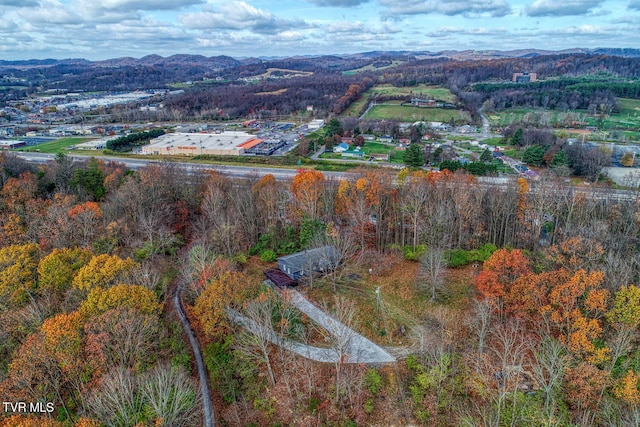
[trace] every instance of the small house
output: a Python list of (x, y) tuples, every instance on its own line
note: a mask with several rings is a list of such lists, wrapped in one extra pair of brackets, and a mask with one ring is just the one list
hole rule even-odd
[(345, 142), (341, 142), (341, 143), (334, 146), (333, 151), (335, 153), (341, 153), (346, 151), (349, 150), (349, 144), (348, 144)]
[(342, 157), (359, 158), (363, 158), (364, 154), (361, 150), (360, 152), (360, 147), (356, 147), (355, 149), (351, 150), (342, 151), (341, 154)]
[(328, 245), (299, 252), (278, 258), (278, 265), (279, 269), (292, 279), (297, 280), (303, 277), (316, 274), (323, 274), (336, 268), (341, 263), (341, 255), (335, 246)]

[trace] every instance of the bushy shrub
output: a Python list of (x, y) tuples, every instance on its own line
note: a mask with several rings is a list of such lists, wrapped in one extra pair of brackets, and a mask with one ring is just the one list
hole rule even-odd
[(262, 262), (269, 263), (276, 261), (277, 257), (277, 255), (274, 250), (267, 249), (269, 250), (265, 250), (260, 253), (260, 259)]

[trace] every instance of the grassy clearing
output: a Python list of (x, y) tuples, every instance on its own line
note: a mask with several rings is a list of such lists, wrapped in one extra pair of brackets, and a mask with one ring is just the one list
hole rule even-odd
[(377, 67), (373, 64), (369, 64), (360, 68), (346, 71), (342, 71), (344, 75), (352, 75), (356, 74), (360, 72), (376, 70), (381, 70), (395, 67), (403, 64), (407, 61), (394, 60), (391, 64), (381, 67)]
[(386, 84), (387, 85), (377, 85), (368, 90), (364, 95), (392, 97), (402, 97), (413, 96), (426, 99), (435, 99), (450, 102), (455, 102), (455, 97), (449, 89), (439, 86), (427, 85), (423, 84), (414, 86), (398, 87)]
[(441, 122), (448, 122), (452, 119), (457, 122), (462, 121), (466, 123), (470, 122), (469, 114), (461, 110), (430, 108), (422, 108), (409, 106), (391, 105), (377, 105), (366, 114), (365, 119), (384, 120), (397, 120), (403, 122), (428, 121)]
[(619, 98), (620, 106), (620, 115), (625, 116), (629, 116), (636, 117), (640, 116), (640, 99), (633, 99)]
[(70, 137), (68, 138), (62, 138), (49, 142), (44, 143), (34, 146), (21, 147), (17, 150), (22, 151), (36, 151), (46, 153), (56, 153), (64, 151), (69, 147), (86, 142), (97, 138), (75, 137)]
[[(446, 289), (437, 302), (431, 301), (430, 296), (425, 290), (419, 289), (416, 279), (419, 263), (404, 260), (400, 254), (386, 254), (383, 260), (366, 258), (362, 265), (349, 268), (350, 278), (346, 276), (339, 281), (336, 294), (331, 284), (326, 278), (315, 282), (313, 288), (304, 288), (311, 298), (319, 303), (332, 303), (334, 295), (343, 296), (356, 304), (358, 316), (358, 331), (378, 344), (396, 346), (411, 345), (414, 339), (409, 335), (403, 336), (397, 333), (402, 325), (408, 328), (421, 325), (430, 319), (445, 322), (455, 321), (467, 306), (472, 288), (473, 268), (448, 269), (445, 277)], [(377, 302), (375, 290), (380, 287), (381, 305)], [(368, 273), (371, 267), (373, 274)]]
[(363, 93), (359, 99), (350, 105), (340, 116), (346, 117), (358, 115), (370, 97), (380, 96), (389, 97), (400, 97), (415, 96), (420, 98), (441, 100), (447, 102), (455, 102), (455, 97), (449, 89), (439, 86), (427, 85), (423, 84), (414, 86), (402, 87), (397, 87), (387, 84), (376, 85)]
[(620, 112), (611, 114), (603, 118), (596, 114), (590, 114), (585, 110), (579, 110), (571, 113), (555, 110), (547, 110), (527, 108), (517, 108), (491, 113), (488, 117), (492, 125), (503, 127), (514, 124), (538, 123), (543, 125), (563, 128), (569, 122), (573, 121), (586, 122), (587, 126), (592, 126), (608, 130), (620, 130), (633, 132), (640, 130), (640, 100), (620, 98)]

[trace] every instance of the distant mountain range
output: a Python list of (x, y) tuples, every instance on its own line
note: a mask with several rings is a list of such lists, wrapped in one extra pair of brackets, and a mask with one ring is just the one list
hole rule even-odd
[(201, 55), (178, 54), (165, 57), (158, 55), (148, 55), (140, 58), (126, 57), (116, 58), (98, 61), (91, 61), (77, 58), (67, 59), (15, 60), (17, 61), (0, 60), (0, 68), (26, 69), (31, 68), (42, 68), (60, 65), (69, 66), (101, 67), (108, 68), (112, 67), (141, 66), (185, 66), (190, 65), (220, 70), (281, 59), (299, 58), (306, 59), (326, 57), (356, 58), (401, 57), (420, 59), (443, 57), (462, 60), (506, 58), (522, 58), (549, 55), (564, 54), (590, 54), (627, 57), (640, 57), (640, 49), (630, 48), (601, 48), (591, 49), (576, 48), (556, 51), (536, 49), (502, 50), (467, 50), (461, 51), (447, 50), (434, 52), (430, 51), (373, 51), (354, 54), (336, 55), (313, 55), (293, 57), (246, 58), (238, 59), (225, 55), (208, 57)]

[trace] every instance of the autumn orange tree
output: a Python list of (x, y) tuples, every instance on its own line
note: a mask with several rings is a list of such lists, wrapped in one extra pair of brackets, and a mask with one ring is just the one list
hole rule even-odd
[(582, 269), (589, 271), (598, 267), (600, 261), (604, 254), (604, 249), (600, 243), (592, 239), (579, 236), (577, 237), (571, 237), (553, 245), (545, 251), (547, 259), (557, 268), (561, 267), (571, 271), (576, 271)]
[(228, 307), (237, 308), (241, 307), (244, 301), (256, 295), (259, 287), (259, 283), (243, 272), (224, 272), (210, 282), (206, 288), (195, 301), (194, 312), (204, 333), (211, 338), (219, 336), (225, 332), (229, 326), (226, 311)]
[(493, 253), (489, 259), (483, 263), (483, 269), (474, 280), (475, 287), (480, 293), (482, 297), (488, 300), (492, 304), (500, 319), (504, 319), (505, 309), (504, 304), (506, 295), (509, 294), (514, 283), (517, 279), (531, 273), (529, 261), (520, 250), (516, 249), (511, 250), (505, 249), (499, 249)]
[(595, 341), (601, 338), (603, 330), (601, 321), (606, 311), (610, 293), (602, 287), (604, 276), (602, 272), (596, 271), (589, 273), (581, 269), (573, 274), (565, 281), (549, 290), (549, 305), (541, 307), (541, 312), (548, 316), (558, 332), (558, 337), (574, 355), (585, 359), (589, 362), (595, 364), (602, 363), (608, 359), (609, 349), (603, 346), (596, 346)]
[(336, 197), (336, 212), (344, 218), (346, 224), (350, 226), (357, 238), (361, 253), (366, 247), (371, 234), (375, 232), (371, 218), (375, 208), (379, 203), (379, 194), (380, 190), (376, 181), (370, 181), (365, 177), (352, 182), (345, 180), (340, 181)]
[(320, 215), (322, 204), (322, 200), (325, 178), (321, 171), (302, 169), (293, 177), (290, 187), (291, 192), (294, 197), (294, 208), (302, 216), (306, 216), (312, 220), (318, 219)]

